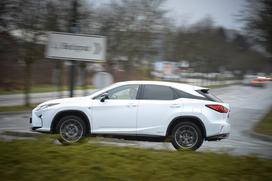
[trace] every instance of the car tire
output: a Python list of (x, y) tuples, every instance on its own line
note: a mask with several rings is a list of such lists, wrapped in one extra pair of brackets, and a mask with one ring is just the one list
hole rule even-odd
[(64, 117), (60, 119), (59, 123), (57, 125), (56, 130), (59, 134), (60, 138), (59, 139), (60, 142), (69, 144), (77, 142), (86, 136), (86, 126), (85, 122), (81, 118), (77, 116), (70, 115), (68, 116), (64, 116)]
[(204, 139), (201, 131), (199, 127), (199, 126), (194, 123), (190, 122), (180, 122), (182, 123), (178, 123), (173, 129), (171, 137), (171, 142), (174, 147), (178, 150), (195, 150), (199, 148), (202, 144)]

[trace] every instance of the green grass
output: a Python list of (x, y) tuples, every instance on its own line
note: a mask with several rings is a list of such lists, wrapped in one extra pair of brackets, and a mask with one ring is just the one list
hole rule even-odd
[(207, 180), (211, 181), (216, 180), (246, 180), (272, 180), (272, 160), (268, 160), (251, 157), (235, 157), (224, 154), (172, 151), (161, 151), (108, 146), (103, 146), (96, 143), (91, 144), (86, 142), (69, 146), (57, 145), (52, 144), (53, 138), (42, 138), (35, 141), (24, 141), (0, 142), (0, 176), (1, 180), (47, 180), (78, 180), (82, 181), (89, 180), (154, 180), (158, 181), (169, 180)]
[[(32, 86), (31, 89), (31, 93), (35, 93), (50, 92), (58, 91), (58, 88), (56, 86), (50, 85), (39, 85), (35, 86)], [(0, 88), (0, 95), (16, 94), (23, 93), (24, 93), (24, 90), (22, 89), (17, 89), (7, 90), (3, 88)], [(76, 85), (75, 90), (93, 89), (96, 88), (93, 86), (86, 86), (86, 88), (85, 88), (81, 86), (77, 86)], [(68, 90), (69, 90), (69, 87), (67, 86), (63, 86), (63, 91)]]
[(31, 104), (30, 106), (26, 106), (22, 105), (18, 106), (0, 106), (0, 112), (14, 112), (25, 111), (29, 111), (33, 109), (38, 105), (35, 104)]
[(272, 109), (270, 112), (266, 114), (266, 115), (258, 124), (255, 128), (255, 130), (258, 134), (259, 133), (267, 135), (272, 136)]

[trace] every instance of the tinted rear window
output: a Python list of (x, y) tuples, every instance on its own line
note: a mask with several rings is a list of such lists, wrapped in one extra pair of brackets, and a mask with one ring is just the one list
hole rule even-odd
[(173, 90), (170, 87), (157, 85), (144, 85), (143, 94), (142, 99), (149, 100), (173, 100), (175, 97)]
[(186, 92), (176, 89), (174, 89), (178, 98), (182, 98), (195, 99), (200, 99), (207, 100), (207, 98), (205, 97), (196, 96)]

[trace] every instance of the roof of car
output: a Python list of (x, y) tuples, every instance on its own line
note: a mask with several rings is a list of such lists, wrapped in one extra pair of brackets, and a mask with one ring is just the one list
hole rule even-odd
[(205, 89), (209, 89), (207, 88), (202, 87), (186, 84), (174, 82), (160, 81), (141, 81), (137, 80), (139, 81), (131, 81), (117, 82), (116, 84), (122, 85), (133, 84), (144, 84), (161, 85), (173, 87), (180, 89), (185, 89), (187, 88), (196, 90)]

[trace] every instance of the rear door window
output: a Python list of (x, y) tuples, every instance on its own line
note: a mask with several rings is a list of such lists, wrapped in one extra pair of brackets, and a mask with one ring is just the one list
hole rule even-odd
[(171, 100), (175, 99), (175, 95), (173, 91), (170, 87), (166, 86), (154, 85), (144, 85), (143, 88), (143, 93), (141, 99), (148, 100)]
[(207, 98), (205, 97), (196, 96), (186, 92), (176, 89), (173, 90), (175, 91), (178, 98), (182, 98), (195, 99), (200, 99), (207, 100)]

